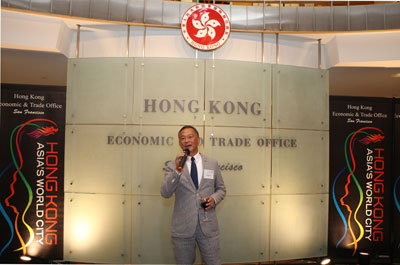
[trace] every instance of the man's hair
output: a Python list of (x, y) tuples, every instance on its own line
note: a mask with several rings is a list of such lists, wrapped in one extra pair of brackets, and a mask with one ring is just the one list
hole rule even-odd
[(193, 129), (196, 133), (199, 138), (199, 133), (195, 127), (188, 125), (186, 125), (184, 126), (179, 130), (178, 135), (179, 136), (181, 132), (185, 129), (189, 128)]

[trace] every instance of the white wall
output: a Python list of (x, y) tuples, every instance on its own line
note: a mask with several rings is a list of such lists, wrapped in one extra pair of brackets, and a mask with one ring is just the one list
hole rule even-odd
[[(48, 16), (2, 9), (2, 38), (1, 43), (3, 48), (10, 48), (58, 52), (62, 53), (69, 58), (74, 58), (76, 54), (76, 24), (81, 24), (79, 57), (127, 57), (127, 25), (111, 24), (102, 22), (86, 21), (54, 16)], [(396, 30), (382, 32), (348, 33), (279, 34), (279, 64), (302, 66), (314, 68), (318, 68), (318, 39), (322, 39), (322, 68), (326, 69), (336, 65), (359, 65), (400, 67), (400, 51), (397, 47), (400, 42), (400, 31)], [(232, 32), (230, 38), (224, 46), (214, 52), (197, 52), (184, 41), (179, 29), (154, 28), (139, 26), (131, 26), (129, 44), (129, 57), (163, 57), (220, 59), (272, 63), (276, 62), (276, 38), (274, 33), (265, 33), (263, 43), (261, 33), (248, 33)]]

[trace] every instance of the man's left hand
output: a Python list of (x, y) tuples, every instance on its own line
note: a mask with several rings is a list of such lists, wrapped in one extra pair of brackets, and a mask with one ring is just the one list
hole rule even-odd
[(206, 202), (207, 208), (206, 206), (205, 211), (207, 211), (211, 209), (215, 204), (215, 201), (213, 197), (207, 196), (200, 199), (203, 200), (201, 201), (207, 200), (207, 204)]

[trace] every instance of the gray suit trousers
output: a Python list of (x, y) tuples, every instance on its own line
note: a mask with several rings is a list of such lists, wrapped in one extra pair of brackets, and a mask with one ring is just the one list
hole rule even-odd
[(206, 237), (202, 231), (200, 226), (198, 222), (196, 229), (195, 236), (188, 238), (172, 237), (174, 251), (175, 255), (175, 259), (177, 264), (194, 264), (196, 257), (196, 241), (199, 246), (202, 262), (207, 265), (221, 265), (220, 255), (219, 240), (219, 235), (211, 237)]

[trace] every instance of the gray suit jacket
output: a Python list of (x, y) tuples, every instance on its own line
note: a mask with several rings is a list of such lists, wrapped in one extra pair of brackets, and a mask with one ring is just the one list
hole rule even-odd
[[(215, 206), (207, 212), (208, 221), (204, 221), (204, 211), (200, 204), (200, 198), (207, 196), (213, 197), (215, 201), (215, 205), (222, 201), (226, 193), (226, 189), (216, 160), (200, 154), (202, 158), (203, 168), (203, 176), (198, 190), (195, 188), (187, 167), (185, 166), (180, 174), (175, 171), (176, 166), (174, 161), (170, 161), (167, 165), (165, 176), (161, 188), (161, 195), (165, 198), (170, 198), (175, 192), (175, 201), (171, 229), (171, 237), (189, 238), (194, 235), (198, 221), (200, 221), (201, 230), (208, 237), (212, 237), (219, 234), (218, 223), (215, 210)], [(209, 177), (205, 179), (204, 170), (208, 170)], [(212, 180), (210, 176), (210, 171), (213, 171)]]

